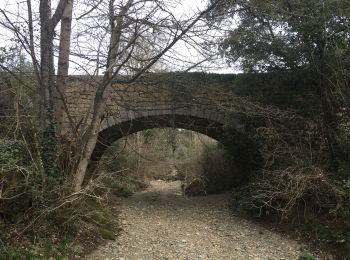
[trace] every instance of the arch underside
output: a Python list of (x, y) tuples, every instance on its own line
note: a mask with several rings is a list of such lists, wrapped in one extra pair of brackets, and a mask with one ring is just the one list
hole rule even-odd
[(223, 123), (209, 119), (190, 116), (172, 114), (170, 115), (163, 115), (143, 117), (138, 118), (121, 122), (102, 130), (99, 134), (98, 140), (92, 156), (92, 161), (98, 162), (104, 152), (112, 143), (125, 136), (144, 130), (156, 128), (165, 128), (169, 127), (174, 128), (179, 128), (194, 131), (208, 136), (219, 141), (223, 133)]

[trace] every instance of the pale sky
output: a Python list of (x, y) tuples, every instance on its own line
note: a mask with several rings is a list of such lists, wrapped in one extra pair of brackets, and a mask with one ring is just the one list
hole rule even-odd
[[(190, 42), (188, 43), (182, 41), (177, 43), (164, 57), (156, 67), (167, 70), (185, 70), (194, 64), (202, 61), (205, 59), (200, 48), (193, 46), (191, 43), (195, 41), (203, 42), (204, 41), (196, 37), (192, 37), (185, 40)], [(205, 8), (206, 0), (178, 0), (177, 4), (175, 3), (173, 8), (175, 16), (179, 18), (189, 17), (200, 10)], [(0, 9), (10, 12), (12, 15), (12, 19), (16, 19), (19, 24), (23, 24), (26, 17), (26, 6), (25, 1), (15, 0), (0, 0)], [(190, 71), (199, 71), (219, 73), (236, 73), (237, 69), (227, 66), (226, 62), (221, 57), (215, 57), (216, 62), (207, 62), (201, 63), (202, 67), (195, 68)], [(72, 61), (70, 65), (70, 74), (85, 74), (81, 65), (82, 61), (77, 57), (71, 56)], [(0, 28), (0, 47), (4, 47), (15, 43), (8, 40), (10, 34), (1, 27)], [(71, 44), (73, 52), (80, 51), (84, 51), (84, 45), (81, 45), (78, 51), (73, 39)], [(33, 0), (32, 3), (33, 7), (33, 11), (37, 12), (39, 0)], [(215, 37), (219, 37), (223, 33), (213, 30), (209, 34)], [(76, 21), (74, 21), (73, 30), (75, 34), (79, 34), (79, 29)], [(76, 18), (80, 15), (77, 7), (74, 12), (74, 17)], [(18, 8), (19, 2), (22, 7)], [(3, 20), (1, 13), (0, 15), (0, 19)], [(59, 32), (59, 28), (55, 30)], [(87, 70), (91, 73), (90, 69)]]

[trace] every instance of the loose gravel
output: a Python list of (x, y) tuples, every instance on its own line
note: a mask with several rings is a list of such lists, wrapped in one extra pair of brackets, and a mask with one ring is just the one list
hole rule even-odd
[(301, 246), (297, 242), (270, 231), (250, 221), (234, 216), (228, 206), (230, 194), (213, 195), (202, 197), (194, 197), (188, 198), (182, 195), (179, 182), (152, 181), (148, 190), (124, 199), (120, 199), (121, 221), (123, 231), (116, 240), (109, 242), (90, 255), (87, 259), (106, 260), (147, 260), (170, 259), (178, 260), (193, 259), (215, 259), (219, 260), (230, 259), (248, 259), (257, 260), (274, 259), (278, 260), (289, 259), (298, 259)]

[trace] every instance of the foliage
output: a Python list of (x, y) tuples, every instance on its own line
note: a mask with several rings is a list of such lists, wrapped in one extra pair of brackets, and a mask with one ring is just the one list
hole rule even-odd
[(33, 183), (35, 180), (33, 169), (28, 151), (25, 142), (18, 140), (0, 140), (0, 176), (2, 180), (0, 198), (0, 217), (4, 218), (9, 221), (16, 221), (23, 218), (25, 213), (32, 204), (32, 200), (35, 189)]
[(343, 135), (343, 138), (339, 141), (340, 145), (339, 145), (341, 153), (338, 158), (337, 167), (335, 171), (332, 175), (332, 177), (336, 182), (344, 191), (343, 198), (343, 202), (340, 208), (340, 215), (341, 219), (345, 219), (345, 223), (343, 226), (348, 227), (343, 230), (347, 235), (344, 236), (348, 238), (344, 240), (346, 247), (350, 255), (350, 222), (346, 220), (350, 219), (350, 173), (349, 148), (350, 150), (349, 138), (347, 135)]
[(16, 167), (17, 166), (21, 166), (25, 165), (29, 158), (25, 156), (27, 155), (25, 147), (26, 147), (24, 142), (19, 140), (1, 140), (0, 143), (0, 164), (3, 165), (3, 169), (5, 169), (5, 166), (10, 168), (9, 170)]
[(344, 189), (334, 180), (329, 172), (325, 167), (326, 160), (324, 139), (318, 133), (317, 122), (289, 113), (290, 119), (268, 118), (266, 125), (257, 129), (254, 139), (260, 143), (259, 150), (263, 161), (262, 168), (257, 169), (254, 176), (246, 186), (236, 189), (234, 195), (235, 207), (245, 209), (257, 215), (276, 215), (290, 222), (303, 222), (325, 214), (333, 213), (339, 215), (339, 206), (344, 202)]
[(84, 212), (83, 219), (85, 222), (90, 223), (97, 227), (97, 229), (102, 238), (106, 239), (113, 240), (115, 239), (115, 235), (113, 229), (113, 221), (108, 213), (104, 207), (106, 205), (104, 205), (93, 199), (85, 199), (82, 203), (85, 208), (83, 211)]
[(120, 197), (127, 197), (131, 196), (134, 192), (134, 191), (130, 186), (128, 183), (123, 183), (119, 181), (113, 181), (115, 182), (111, 183), (110, 187), (112, 191), (112, 195), (113, 194)]
[[(101, 208), (92, 203), (85, 203), (84, 196), (64, 197), (64, 193), (57, 193), (53, 200), (47, 201), (48, 197), (52, 198), (52, 190), (42, 186), (42, 177), (32, 157), (32, 147), (22, 140), (10, 140), (0, 139), (0, 176), (1, 180), (0, 199), (0, 241), (2, 245), (0, 249), (1, 259), (47, 259), (53, 257), (57, 259), (70, 259), (74, 256), (83, 254), (82, 241), (71, 242), (76, 234), (86, 234), (92, 230), (96, 233), (105, 236), (108, 230), (113, 233), (110, 222), (104, 221), (106, 214)], [(64, 187), (64, 183), (57, 183), (54, 189), (59, 190)], [(23, 237), (19, 243), (16, 239), (19, 233)], [(11, 246), (23, 242), (20, 247)], [(94, 193), (95, 189), (91, 187), (91, 191), (84, 191)], [(100, 190), (100, 197), (104, 196)], [(81, 230), (83, 224), (86, 228)]]
[(317, 238), (317, 240), (333, 244), (339, 247), (343, 255), (350, 255), (350, 225), (349, 221), (338, 220), (332, 223), (325, 224), (323, 223), (319, 223), (316, 221), (304, 225), (303, 229), (305, 233)]
[(306, 251), (302, 251), (300, 254), (298, 259), (301, 260), (316, 260), (317, 258), (311, 253)]
[(85, 256), (81, 247), (73, 242), (71, 242), (63, 238), (62, 238), (55, 243), (47, 242), (43, 244), (33, 244), (29, 246), (16, 247), (10, 246), (4, 246), (0, 247), (0, 253), (1, 259), (8, 260), (18, 260), (25, 259), (30, 260), (43, 259), (48, 259), (53, 258), (59, 260), (66, 260), (76, 256), (81, 257)]
[(111, 190), (112, 194), (113, 194), (120, 197), (128, 197), (135, 193), (135, 192), (140, 191), (146, 188), (147, 186), (145, 183), (137, 180), (134, 180), (124, 176), (117, 175), (114, 180), (113, 180), (109, 183), (107, 185)]
[[(324, 54), (329, 55), (328, 59), (331, 61), (331, 57), (342, 51), (347, 52), (349, 24), (349, 5), (348, 1), (342, 1), (330, 0), (322, 1), (318, 0), (302, 1), (298, 0), (286, 1), (276, 1), (270, 0), (262, 2), (257, 0), (251, 1), (236, 1), (226, 0), (219, 3), (216, 13), (237, 16), (236, 23), (236, 28), (232, 29), (221, 43), (220, 48), (229, 60), (233, 61), (240, 60), (242, 67), (248, 70), (255, 70), (264, 71), (274, 69), (295, 69), (318, 61), (323, 58)], [(349, 56), (343, 53), (343, 57)]]
[[(161, 129), (147, 130), (130, 136), (126, 139), (118, 141), (111, 146), (106, 152), (103, 161), (107, 162), (103, 169), (105, 171), (115, 175), (115, 179), (109, 180), (111, 191), (122, 196), (126, 196), (131, 195), (133, 190), (139, 190), (145, 186), (141, 184), (146, 182), (151, 179), (174, 180), (181, 180), (185, 186), (192, 186), (199, 183), (203, 190), (202, 193), (218, 193), (231, 188), (235, 180), (239, 179), (240, 172), (236, 171), (232, 165), (238, 162), (243, 158), (238, 156), (238, 154), (243, 154), (242, 150), (237, 149), (237, 159), (233, 160), (223, 145), (206, 136), (182, 129), (172, 129)], [(108, 158), (119, 158), (116, 160), (108, 160)], [(237, 139), (232, 145), (237, 144), (239, 139)]]
[(186, 195), (199, 195), (219, 193), (231, 189), (235, 179), (238, 179), (239, 173), (235, 171), (233, 166), (231, 164), (230, 158), (227, 154), (226, 151), (220, 143), (215, 142), (204, 136), (199, 137), (200, 143), (194, 144), (190, 147), (182, 147), (181, 142), (177, 150), (183, 150), (183, 158), (182, 155), (177, 163), (179, 178), (184, 183), (184, 190)]
[[(218, 21), (223, 23), (226, 17), (236, 20), (233, 27), (229, 24), (228, 32), (219, 45), (219, 49), (229, 62), (238, 62), (243, 71), (252, 72), (283, 71), (296, 72), (302, 70), (309, 70), (315, 79), (314, 89), (319, 93), (319, 102), (321, 109), (320, 123), (322, 127), (319, 133), (326, 141), (329, 165), (334, 168), (336, 164), (336, 158), (340, 153), (337, 140), (341, 135), (340, 130), (340, 118), (348, 117), (343, 112), (349, 110), (349, 70), (350, 64), (349, 45), (350, 5), (349, 1), (321, 0), (299, 1), (301, 0), (281, 1), (268, 0), (263, 2), (258, 0), (248, 1), (240, 1), (223, 0), (212, 14), (222, 14), (223, 18)], [(212, 20), (217, 22), (213, 15)]]
[[(274, 72), (263, 74), (269, 83), (269, 94), (264, 93), (264, 85), (255, 79), (256, 85), (256, 92), (260, 92), (265, 104), (269, 104), (277, 107), (258, 107), (258, 103), (249, 106), (250, 110), (242, 111), (243, 117), (253, 122), (262, 122), (255, 133), (249, 133), (250, 137), (259, 144), (258, 148), (262, 157), (262, 169), (257, 169), (254, 176), (247, 185), (234, 189), (234, 203), (237, 208), (242, 208), (256, 215), (277, 215), (285, 221), (294, 222), (310, 222), (316, 235), (341, 244), (347, 249), (349, 238), (349, 172), (349, 116), (349, 75), (350, 61), (349, 48), (350, 2), (333, 0), (287, 1), (248, 1), (224, 0), (219, 2), (216, 9), (208, 19), (226, 29), (226, 35), (218, 43), (219, 50), (229, 63), (238, 65), (244, 72)], [(293, 75), (302, 74), (310, 79), (310, 83), (304, 82), (299, 86), (286, 75), (289, 70)], [(315, 225), (316, 218), (326, 222), (331, 221), (342, 223), (336, 232), (322, 223)], [(280, 82), (276, 84), (269, 76), (281, 72)], [(279, 117), (278, 109), (286, 110), (287, 117)], [(291, 90), (286, 92), (281, 85)], [(306, 253), (303, 259), (310, 259)], [(256, 75), (249, 73), (250, 77)]]
[(235, 206), (253, 212), (259, 216), (263, 215), (276, 214), (285, 220), (292, 222), (308, 221), (314, 218), (337, 210), (337, 206), (342, 202), (343, 191), (329, 180), (322, 170), (323, 169), (308, 167), (303, 167), (297, 168), (289, 167), (281, 171), (282, 170), (270, 171), (265, 171), (261, 174), (257, 176), (246, 186), (237, 190), (234, 194), (235, 198)]
[(347, 254), (349, 245), (349, 213), (348, 166), (347, 160), (338, 163), (337, 173), (327, 168), (326, 144), (319, 132), (317, 121), (307, 119), (290, 113), (293, 120), (282, 120), (270, 118), (265, 126), (258, 128), (254, 138), (260, 143), (259, 149), (264, 161), (262, 169), (257, 171), (249, 183), (242, 187), (237, 187), (233, 192), (233, 204), (234, 208), (259, 217), (277, 217), (281, 221), (297, 224), (308, 223), (309, 232), (315, 237), (324, 241), (335, 243)]
[(53, 188), (54, 186), (58, 184), (58, 178), (59, 176), (57, 160), (57, 153), (58, 145), (55, 133), (56, 133), (55, 124), (52, 111), (49, 111), (47, 117), (48, 119), (45, 126), (44, 125), (41, 141), (41, 157), (43, 165), (47, 178), (49, 188)]

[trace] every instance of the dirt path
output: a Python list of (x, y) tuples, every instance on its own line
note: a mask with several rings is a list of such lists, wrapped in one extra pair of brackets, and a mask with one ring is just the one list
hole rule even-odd
[(109, 259), (126, 260), (189, 259), (238, 259), (242, 260), (249, 259), (255, 260), (260, 259), (298, 259), (300, 245), (296, 242), (269, 231), (258, 225), (243, 219), (232, 216), (227, 205), (229, 198), (229, 194), (217, 195), (202, 197), (187, 198), (181, 195), (179, 182), (168, 183), (160, 181), (154, 181), (148, 190), (137, 194), (129, 198), (121, 200), (122, 233), (116, 240), (108, 243), (89, 256), (88, 259), (105, 260)]

